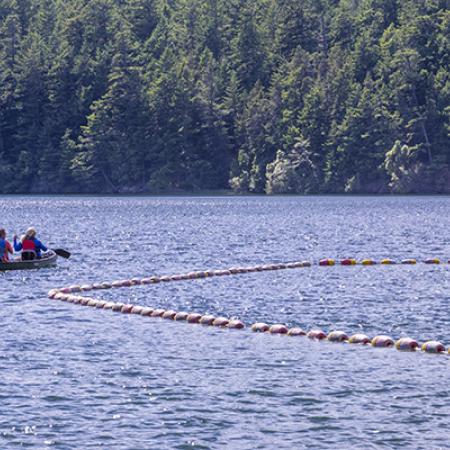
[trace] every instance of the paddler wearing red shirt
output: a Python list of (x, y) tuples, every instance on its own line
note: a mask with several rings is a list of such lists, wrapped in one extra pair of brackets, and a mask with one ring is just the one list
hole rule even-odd
[(27, 260), (40, 259), (42, 251), (46, 252), (48, 250), (46, 246), (42, 244), (43, 243), (36, 238), (36, 230), (30, 226), (27, 230), (25, 234), (20, 241), (17, 240), (17, 236), (14, 236), (14, 247), (15, 251), (22, 251), (22, 260)]
[(2, 228), (0, 228), (0, 262), (5, 263), (9, 262), (9, 254), (13, 255), (13, 249), (11, 245), (6, 239), (6, 230)]

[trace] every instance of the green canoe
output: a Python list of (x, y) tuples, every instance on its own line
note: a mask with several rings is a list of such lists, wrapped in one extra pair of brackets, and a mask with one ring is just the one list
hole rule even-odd
[(7, 263), (0, 263), (0, 271), (13, 270), (26, 270), (44, 268), (55, 266), (58, 258), (57, 254), (51, 250), (42, 255), (42, 258), (29, 261), (25, 261), (19, 260), (11, 261)]

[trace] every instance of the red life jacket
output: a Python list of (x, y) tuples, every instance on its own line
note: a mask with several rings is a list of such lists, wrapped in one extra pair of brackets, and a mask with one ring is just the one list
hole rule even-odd
[(22, 251), (27, 252), (32, 252), (36, 253), (36, 245), (34, 241), (35, 240), (25, 239), (22, 242)]

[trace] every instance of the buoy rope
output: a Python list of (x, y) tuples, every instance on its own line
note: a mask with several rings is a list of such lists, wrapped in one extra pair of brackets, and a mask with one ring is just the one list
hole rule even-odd
[[(233, 267), (228, 269), (199, 271), (166, 276), (154, 276), (146, 278), (134, 278), (127, 280), (80, 285), (72, 285), (67, 287), (51, 289), (48, 293), (48, 298), (111, 311), (165, 319), (232, 329), (243, 329), (247, 328), (244, 322), (236, 318), (217, 317), (210, 314), (204, 314), (183, 312), (116, 302), (110, 302), (78, 294), (90, 291), (146, 285), (172, 281), (191, 280), (212, 277), (277, 270), (311, 267), (311, 263), (307, 261), (299, 262), (271, 264), (247, 267)], [(427, 341), (421, 344), (412, 338), (404, 337), (395, 340), (389, 336), (379, 335), (372, 338), (360, 333), (349, 335), (342, 331), (331, 331), (327, 333), (322, 330), (313, 329), (307, 332), (297, 327), (289, 328), (283, 324), (274, 324), (270, 325), (263, 322), (258, 322), (251, 325), (251, 331), (279, 335), (284, 335), (293, 337), (304, 336), (314, 340), (365, 345), (369, 344), (375, 347), (389, 348), (394, 347), (400, 351), (415, 351), (420, 350), (427, 353), (446, 353), (446, 347), (439, 341)], [(319, 261), (318, 266), (332, 266), (337, 263), (332, 259), (324, 259)], [(341, 265), (349, 266), (358, 264), (355, 259), (345, 259), (340, 261)], [(440, 259), (432, 258), (422, 261), (427, 264), (441, 264)], [(361, 261), (361, 265), (373, 265), (377, 263), (373, 260), (366, 259)], [(401, 264), (416, 264), (417, 260), (411, 259), (401, 260)], [(380, 264), (396, 264), (392, 259), (380, 260)], [(447, 352), (450, 356), (450, 347)]]

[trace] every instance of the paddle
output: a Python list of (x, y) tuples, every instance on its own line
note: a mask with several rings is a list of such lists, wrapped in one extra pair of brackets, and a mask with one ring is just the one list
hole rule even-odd
[(66, 259), (70, 258), (71, 254), (71, 253), (66, 250), (62, 249), (52, 249), (57, 255), (61, 257)]

